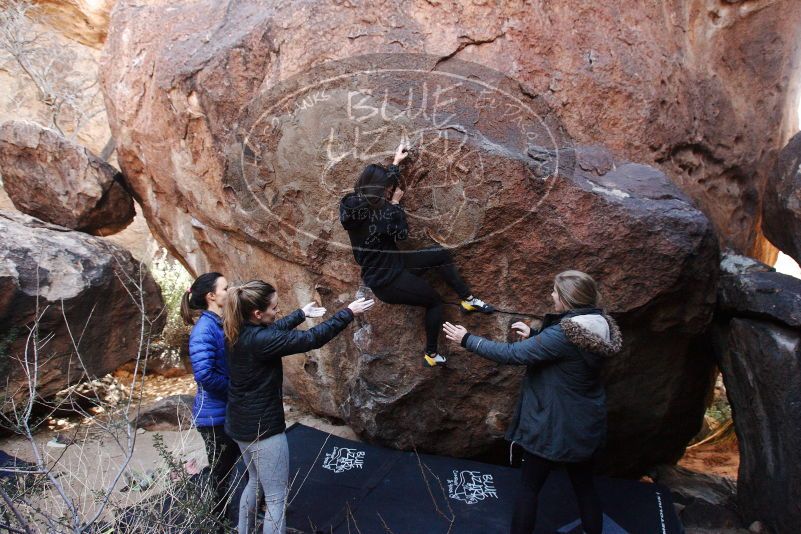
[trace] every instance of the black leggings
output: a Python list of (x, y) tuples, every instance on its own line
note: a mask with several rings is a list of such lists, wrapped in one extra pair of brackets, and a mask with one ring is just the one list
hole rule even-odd
[(403, 253), (406, 268), (391, 282), (384, 286), (371, 288), (376, 297), (385, 303), (402, 304), (425, 307), (426, 353), (437, 353), (439, 333), (443, 323), (443, 302), (438, 292), (425, 280), (419, 276), (429, 269), (435, 268), (448, 285), (463, 299), (470, 295), (470, 289), (461, 277), (448, 251), (439, 246)]
[(603, 519), (601, 503), (595, 488), (593, 478), (593, 460), (577, 463), (557, 463), (529, 453), (524, 450), (522, 469), (522, 489), (516, 500), (511, 529), (511, 534), (532, 534), (535, 529), (538, 504), (538, 496), (551, 470), (561, 466), (565, 466), (577, 498), (583, 530), (588, 534), (601, 534)]
[(233, 477), (234, 467), (241, 454), (239, 447), (225, 432), (223, 424), (218, 426), (202, 427), (197, 428), (203, 439), (210, 467), (210, 482), (214, 491), (214, 507), (213, 514), (218, 518), (224, 521), (227, 502), (228, 479)]

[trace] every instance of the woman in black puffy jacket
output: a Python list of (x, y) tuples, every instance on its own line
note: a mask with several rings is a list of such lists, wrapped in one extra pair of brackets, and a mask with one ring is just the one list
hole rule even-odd
[(308, 330), (294, 330), (309, 317), (320, 317), (327, 311), (312, 302), (281, 319), (276, 319), (280, 312), (276, 290), (269, 284), (258, 279), (230, 289), (224, 312), (224, 333), (230, 347), (228, 355), (229, 380), (225, 432), (237, 442), (248, 470), (248, 484), (241, 497), (238, 529), (240, 533), (252, 532), (255, 524), (258, 485), (262, 487), (267, 507), (263, 533), (285, 533), (285, 504), (288, 487), (288, 449), (282, 397), (282, 357), (320, 348), (339, 333), (358, 315), (368, 310), (373, 304), (372, 300), (358, 299), (326, 321)]

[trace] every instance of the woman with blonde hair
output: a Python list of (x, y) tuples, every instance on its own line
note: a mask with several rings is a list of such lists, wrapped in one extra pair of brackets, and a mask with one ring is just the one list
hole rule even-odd
[(622, 338), (616, 322), (599, 308), (600, 296), (596, 282), (586, 273), (571, 270), (560, 273), (555, 277), (552, 296), (555, 312), (544, 317), (541, 329), (533, 335), (529, 326), (519, 321), (511, 326), (523, 340), (513, 343), (496, 342), (469, 333), (462, 326), (445, 323), (443, 328), (448, 339), (459, 343), (469, 351), (496, 362), (527, 366), (520, 397), (506, 437), (510, 442), (523, 448), (522, 487), (516, 501), (511, 530), (513, 534), (531, 534), (535, 528), (539, 493), (552, 469), (562, 466), (566, 469), (577, 497), (583, 529), (588, 534), (601, 534), (603, 519), (601, 504), (593, 482), (594, 458), (606, 440), (606, 396), (601, 380), (601, 372), (605, 359), (619, 352), (622, 346)]
[(238, 532), (243, 533), (254, 532), (258, 486), (262, 487), (267, 507), (263, 528), (265, 534), (283, 534), (285, 530), (285, 504), (288, 487), (288, 450), (282, 391), (282, 357), (320, 348), (347, 327), (354, 317), (367, 311), (373, 304), (372, 300), (358, 299), (322, 323), (308, 330), (294, 330), (309, 317), (320, 317), (327, 311), (312, 302), (280, 319), (277, 292), (273, 286), (260, 280), (254, 280), (230, 289), (223, 315), (223, 329), (230, 348), (228, 359), (229, 373), (228, 401), (225, 422), (225, 432), (237, 442), (248, 470), (249, 480), (240, 500)]

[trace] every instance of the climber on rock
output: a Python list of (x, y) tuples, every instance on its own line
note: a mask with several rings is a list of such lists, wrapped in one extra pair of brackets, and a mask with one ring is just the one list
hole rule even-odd
[(522, 487), (516, 500), (511, 529), (512, 534), (531, 534), (535, 527), (539, 493), (552, 469), (562, 467), (566, 469), (577, 497), (583, 531), (589, 534), (601, 534), (603, 518), (601, 505), (593, 480), (594, 458), (604, 444), (606, 435), (606, 396), (601, 380), (601, 370), (606, 359), (622, 349), (622, 337), (615, 321), (598, 308), (600, 297), (595, 280), (585, 273), (577, 271), (565, 271), (556, 276), (552, 293), (556, 314), (546, 314), (540, 331), (531, 336), (531, 328), (520, 321), (511, 326), (523, 340), (515, 343), (496, 342), (469, 333), (462, 326), (445, 323), (443, 329), (448, 339), (485, 358), (501, 363), (527, 366), (520, 398), (506, 437), (512, 444), (523, 448)]
[(388, 168), (378, 164), (370, 164), (362, 172), (352, 192), (340, 200), (340, 221), (349, 234), (354, 256), (360, 266), (363, 281), (381, 301), (391, 304), (406, 304), (425, 308), (426, 347), (423, 355), (425, 365), (432, 367), (446, 362), (446, 358), (438, 353), (438, 335), (443, 322), (443, 301), (438, 292), (419, 275), (435, 267), (443, 279), (459, 295), (461, 310), (466, 313), (493, 313), (494, 308), (473, 295), (469, 287), (461, 277), (449, 252), (438, 245), (419, 250), (399, 250), (395, 242), (407, 239), (408, 231), (405, 213), (400, 204), (404, 192), (399, 183), (400, 172), (399, 165), (408, 155), (409, 146), (402, 141), (396, 150), (393, 162)]

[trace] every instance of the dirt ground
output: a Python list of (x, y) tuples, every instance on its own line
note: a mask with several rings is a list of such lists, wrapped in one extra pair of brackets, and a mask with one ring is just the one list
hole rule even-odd
[(736, 481), (739, 465), (739, 454), (736, 440), (732, 440), (727, 442), (704, 444), (688, 449), (683, 458), (679, 461), (679, 465), (691, 470), (707, 474), (713, 474), (727, 477)]

